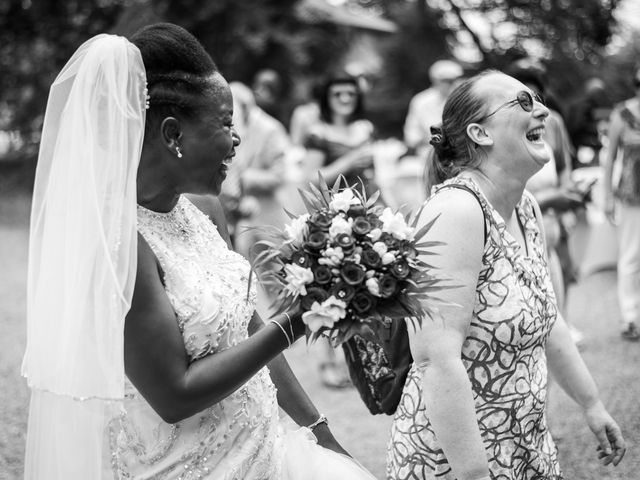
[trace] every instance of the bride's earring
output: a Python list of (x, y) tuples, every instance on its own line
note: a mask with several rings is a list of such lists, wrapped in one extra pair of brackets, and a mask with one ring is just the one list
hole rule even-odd
[(177, 146), (176, 149), (176, 153), (178, 158), (182, 158), (183, 156), (182, 152), (181, 151), (179, 146)]

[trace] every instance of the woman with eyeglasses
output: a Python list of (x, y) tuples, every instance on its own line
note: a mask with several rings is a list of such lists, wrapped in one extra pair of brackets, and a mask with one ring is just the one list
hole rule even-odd
[[(372, 145), (374, 130), (372, 122), (363, 118), (364, 110), (363, 93), (356, 78), (343, 74), (337, 74), (326, 80), (321, 90), (319, 99), (320, 117), (316, 123), (310, 127), (303, 141), (306, 152), (304, 167), (308, 181), (318, 181), (318, 171), (330, 185), (342, 174), (349, 185), (357, 185), (359, 190), (363, 184), (368, 192), (372, 193), (373, 169)], [(346, 368), (340, 354), (337, 355), (327, 341), (323, 340), (318, 345), (320, 376), (323, 385), (330, 388), (343, 388), (351, 385)]]
[[(640, 165), (640, 68), (635, 72), (634, 83), (636, 96), (625, 101), (612, 112), (609, 129), (609, 143), (606, 157), (604, 186), (605, 190), (605, 213), (610, 220), (617, 223), (619, 250), (617, 270), (618, 280), (618, 300), (622, 316), (622, 337), (627, 340), (634, 341), (640, 340)], [(615, 189), (613, 183), (613, 166), (619, 153), (622, 153), (622, 169), (619, 181)], [(617, 201), (617, 215), (614, 217)]]
[(433, 266), (433, 274), (447, 280), (451, 287), (440, 292), (439, 314), (435, 319), (424, 318), (419, 329), (409, 332), (413, 361), (393, 423), (388, 452), (387, 479), (489, 480), (563, 479), (545, 417), (547, 369), (582, 409), (587, 423), (597, 438), (600, 457), (605, 464), (618, 464), (626, 449), (620, 430), (601, 402), (595, 385), (578, 352), (562, 317), (558, 314), (543, 242), (539, 209), (531, 194), (524, 189), (528, 179), (550, 160), (543, 138), (548, 110), (522, 83), (497, 71), (487, 71), (464, 82), (452, 92), (444, 107), (442, 126), (434, 130), (429, 185), (432, 189), (421, 216), (422, 225), (435, 221), (423, 240), (441, 242), (436, 255), (423, 259)]

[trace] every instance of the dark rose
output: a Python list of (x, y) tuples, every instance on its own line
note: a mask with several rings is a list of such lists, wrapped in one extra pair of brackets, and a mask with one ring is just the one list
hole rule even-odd
[(311, 307), (314, 302), (323, 303), (329, 296), (327, 291), (321, 288), (316, 287), (312, 287), (307, 289), (307, 295), (301, 297), (301, 306), (304, 311), (308, 311)]
[(392, 296), (396, 293), (397, 287), (397, 282), (396, 278), (390, 275), (386, 274), (380, 278), (379, 282), (379, 286), (380, 296), (383, 298), (388, 298)]
[(310, 233), (305, 243), (305, 247), (309, 248), (311, 250), (319, 250), (325, 247), (328, 239), (329, 238), (327, 234), (323, 232), (318, 230)]
[(348, 304), (351, 300), (355, 294), (355, 289), (351, 286), (342, 281), (339, 281), (331, 288), (329, 293), (334, 296), (339, 300), (341, 300)]
[(398, 240), (393, 237), (392, 235), (388, 234), (383, 234), (382, 238), (381, 239), (385, 244), (389, 250), (396, 249), (398, 245)]
[(408, 276), (410, 272), (410, 268), (407, 262), (403, 259), (399, 259), (391, 265), (391, 272), (396, 278), (400, 279), (404, 279)]
[(364, 206), (360, 204), (356, 205), (351, 205), (348, 211), (348, 214), (350, 217), (359, 216), (364, 214), (366, 210)]
[(371, 268), (377, 268), (381, 266), (381, 258), (379, 254), (375, 250), (371, 249), (364, 249), (361, 256), (361, 260), (363, 264)]
[(329, 214), (324, 212), (316, 212), (312, 214), (308, 222), (312, 230), (318, 229), (316, 230), (328, 231), (331, 225), (333, 217)]
[(371, 223), (363, 216), (358, 216), (360, 217), (355, 218), (352, 228), (353, 232), (360, 235), (365, 235), (371, 231), (372, 229)]
[(359, 285), (364, 280), (365, 276), (365, 270), (359, 265), (353, 262), (344, 262), (341, 268), (340, 272), (342, 277), (347, 284), (352, 285)]
[(342, 233), (337, 236), (335, 240), (338, 246), (342, 248), (342, 249), (345, 254), (349, 254), (352, 250), (354, 246), (354, 241), (350, 234)]
[(366, 291), (362, 290), (355, 294), (350, 304), (355, 311), (360, 314), (364, 314), (371, 310), (374, 306), (376, 302), (374, 297)]
[(414, 259), (417, 257), (417, 250), (408, 242), (402, 242), (398, 247), (400, 255), (407, 258)]
[(372, 228), (380, 228), (382, 225), (382, 223), (376, 214), (370, 213), (372, 214), (367, 215), (367, 219), (369, 222)]
[(291, 260), (292, 263), (301, 266), (299, 267), (307, 268), (311, 264), (311, 260), (307, 254), (301, 251), (297, 251), (293, 253)]
[(321, 285), (328, 284), (331, 280), (333, 276), (331, 270), (328, 266), (324, 265), (319, 265), (317, 268), (313, 269), (314, 278), (315, 282)]

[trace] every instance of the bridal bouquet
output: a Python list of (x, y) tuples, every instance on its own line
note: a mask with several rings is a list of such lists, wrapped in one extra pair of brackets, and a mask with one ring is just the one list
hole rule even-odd
[(367, 199), (365, 192), (348, 186), (343, 178), (339, 178), (331, 189), (321, 176), (319, 186), (310, 185), (310, 190), (300, 192), (308, 212), (298, 216), (288, 213), (292, 220), (283, 231), (272, 229), (270, 233), (271, 240), (262, 241), (263, 249), (253, 260), (253, 267), (263, 284), (274, 287), (279, 292), (272, 307), (276, 314), (289, 310), (301, 310), (309, 341), (314, 341), (321, 335), (327, 335), (335, 346), (345, 342), (355, 335), (367, 337), (378, 332), (383, 322), (406, 317), (419, 324), (424, 315), (431, 317), (435, 310), (432, 300), (438, 300), (432, 295), (444, 287), (428, 271), (432, 268), (418, 257), (432, 252), (426, 249), (437, 246), (440, 242), (419, 242), (435, 220), (416, 231), (420, 210), (413, 216), (376, 205), (379, 191)]

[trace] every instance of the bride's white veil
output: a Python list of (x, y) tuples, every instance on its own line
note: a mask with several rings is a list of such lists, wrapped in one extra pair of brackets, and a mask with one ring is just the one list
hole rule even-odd
[(104, 443), (109, 441), (106, 425), (119, 411), (124, 394), (124, 318), (130, 306), (136, 271), (136, 177), (144, 134), (146, 94), (146, 74), (139, 50), (125, 38), (103, 34), (90, 39), (78, 49), (57, 77), (50, 90), (39, 154), (31, 215), (27, 303), (27, 345), (22, 371), (32, 389), (25, 463), (25, 479), (99, 479), (111, 467)]

